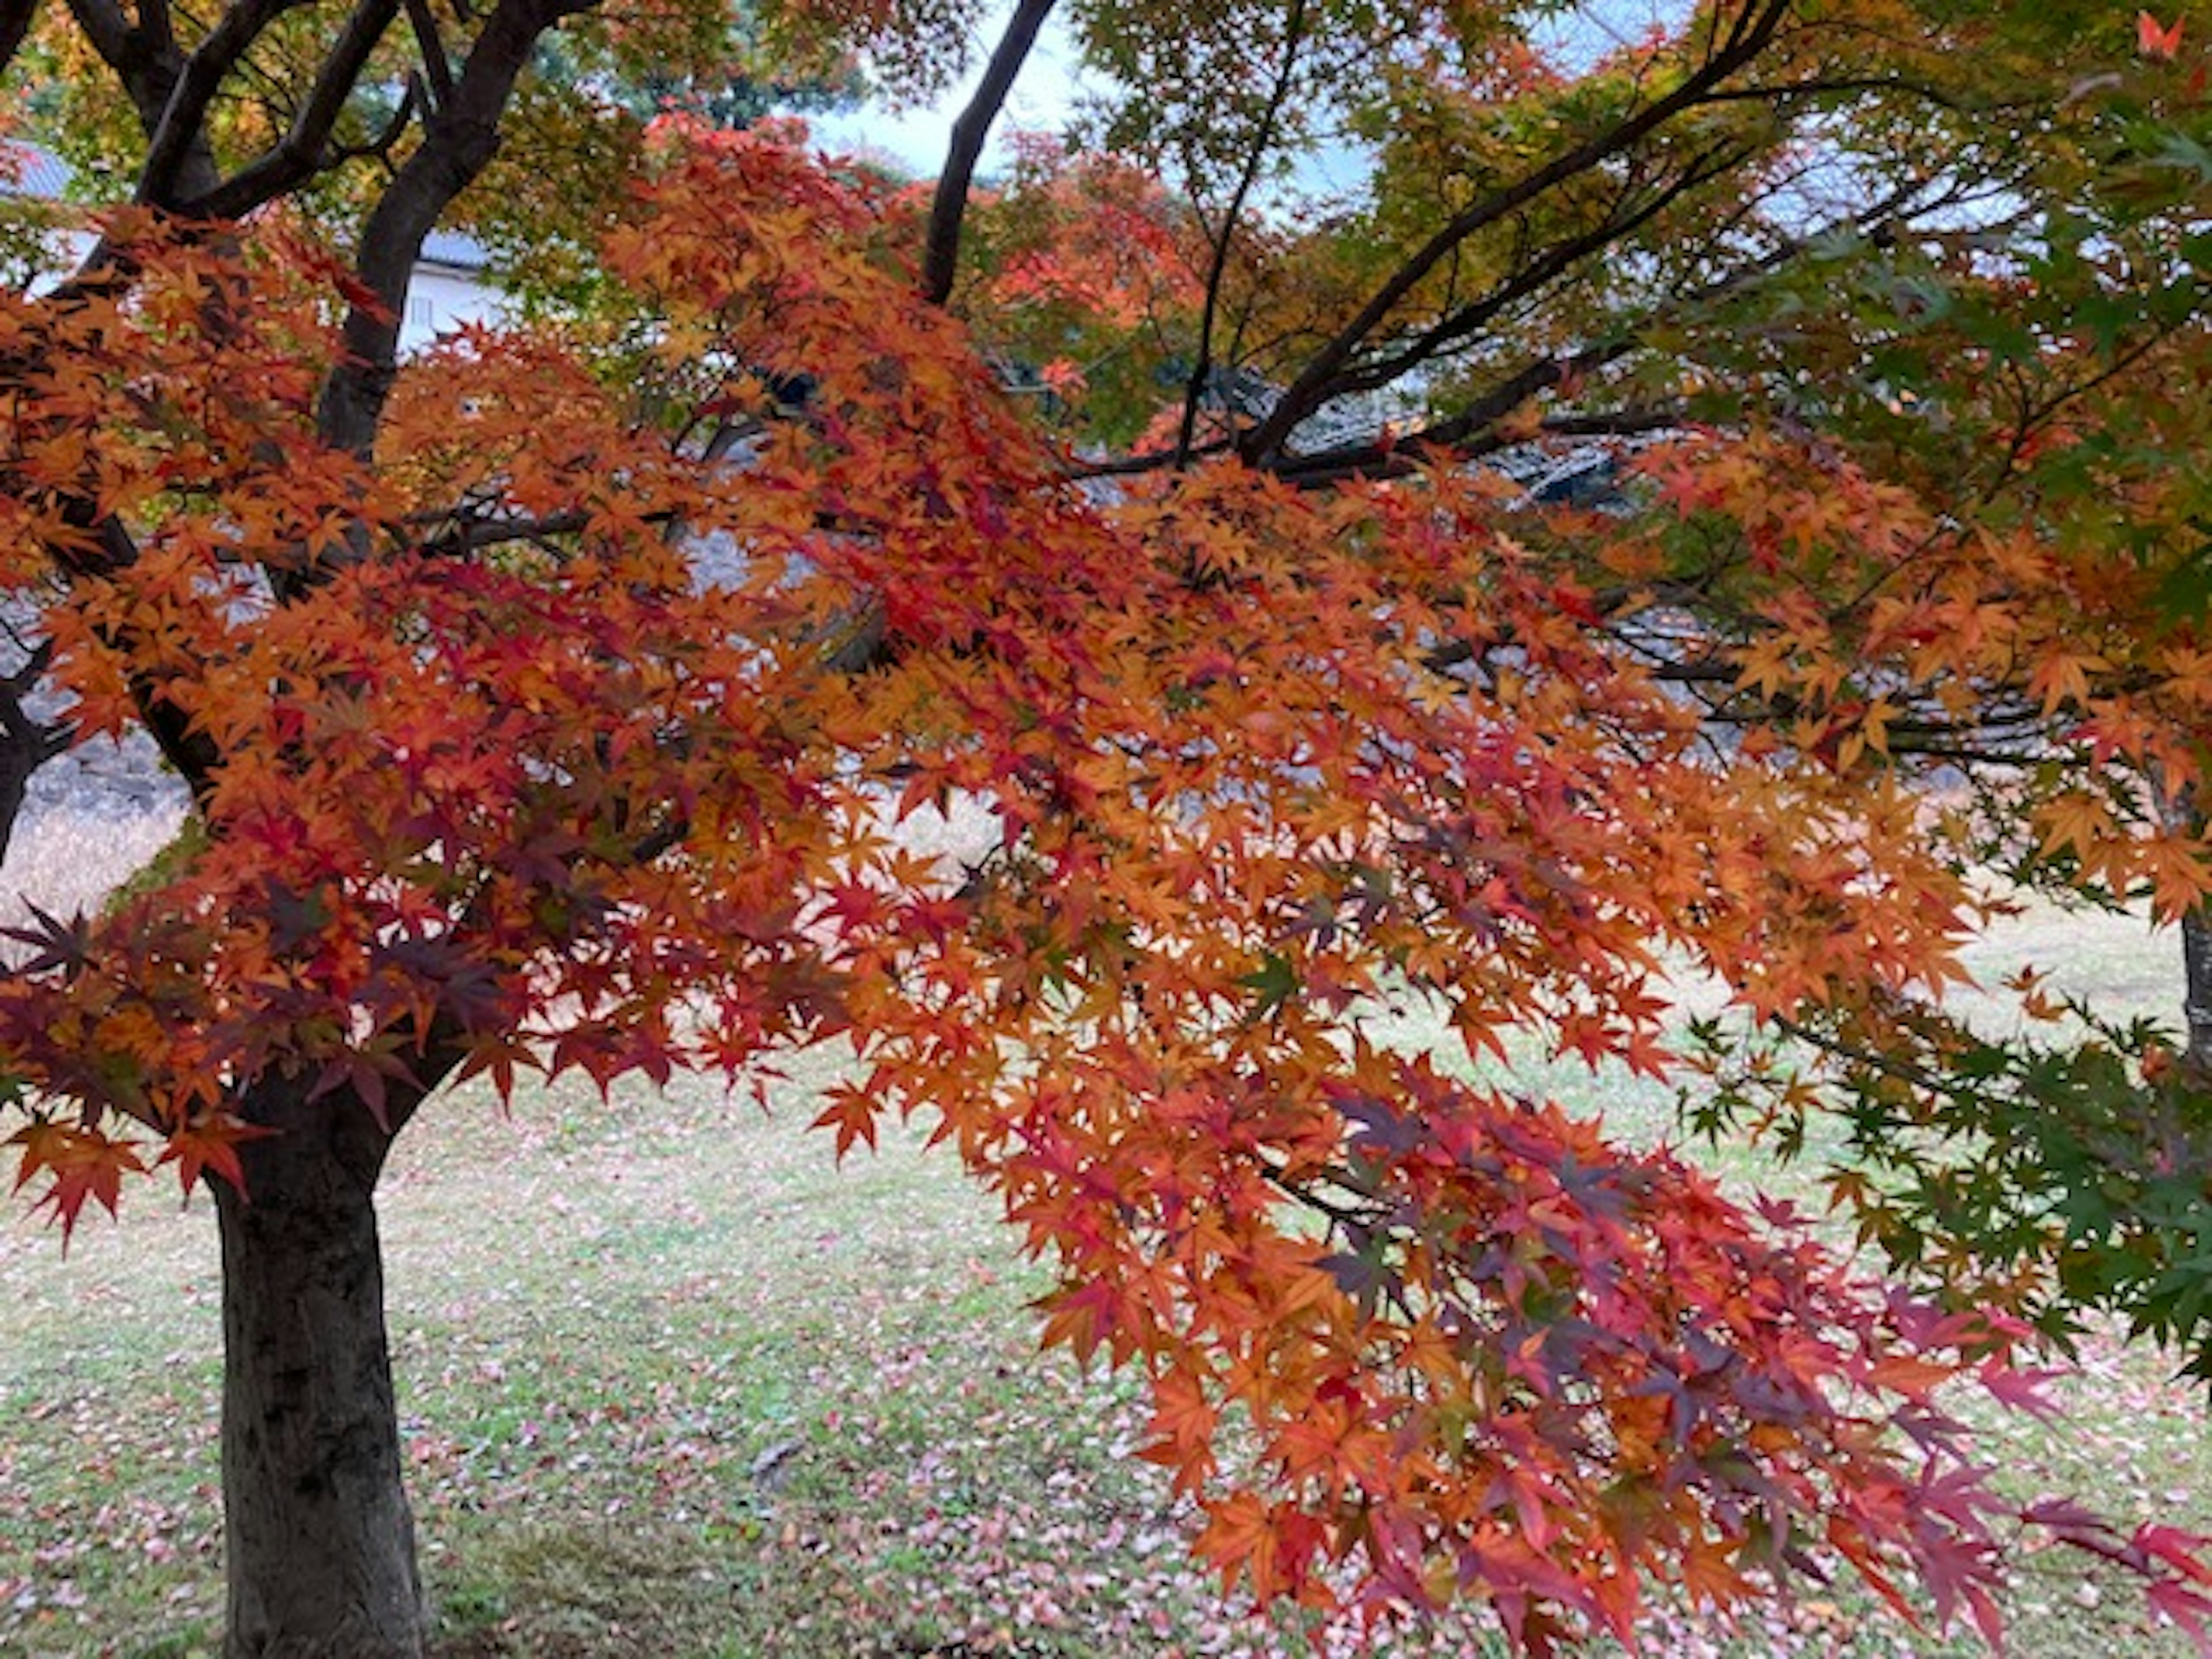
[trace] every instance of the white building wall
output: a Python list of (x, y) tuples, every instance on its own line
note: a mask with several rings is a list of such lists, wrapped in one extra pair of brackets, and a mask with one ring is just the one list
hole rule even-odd
[(424, 349), (440, 336), (471, 324), (495, 324), (502, 319), (502, 300), (496, 291), (486, 285), (477, 271), (425, 260), (414, 267), (401, 320), (399, 350), (403, 357)]

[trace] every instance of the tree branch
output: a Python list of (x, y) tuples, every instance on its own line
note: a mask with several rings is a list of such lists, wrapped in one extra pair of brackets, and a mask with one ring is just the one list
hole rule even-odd
[(1520, 301), (1534, 295), (1588, 258), (1611, 247), (1686, 194), (1733, 169), (1748, 156), (1745, 150), (1722, 147), (1693, 159), (1681, 174), (1638, 206), (1607, 216), (1602, 222), (1581, 234), (1555, 242), (1536, 257), (1521, 264), (1505, 282), (1438, 320), (1403, 349), (1340, 376), (1330, 390), (1332, 395), (1344, 395), (1387, 386), (1454, 344), (1466, 340)]
[[(127, 670), (129, 689), (141, 720), (160, 752), (185, 781), (196, 804), (205, 805), (222, 757), (212, 738), (170, 699), (161, 683), (134, 666)], [(66, 580), (106, 580), (137, 563), (139, 550), (129, 531), (112, 514), (102, 514), (88, 497), (73, 497), (63, 504), (64, 522), (82, 534), (83, 550), (58, 554), (57, 561)], [(131, 662), (130, 630), (125, 624), (102, 617), (94, 618), (94, 633), (128, 664)]]
[(398, 10), (398, 0), (361, 0), (330, 49), (307, 99), (283, 137), (264, 155), (187, 204), (180, 210), (195, 217), (234, 219), (303, 184), (324, 167), (330, 137), (369, 59)]
[[(404, 162), (363, 224), (356, 271), (374, 302), (353, 306), (343, 325), (344, 361), (326, 380), (318, 408), (319, 434), (331, 447), (366, 455), (373, 447), (396, 363), (399, 315), (422, 240), (453, 200), (483, 172), (498, 149), (501, 117), (540, 36), (564, 19), (592, 9), (597, 0), (501, 0), (483, 24), (443, 107), (427, 115), (424, 141)], [(388, 8), (397, 0), (365, 0)]]
[(183, 69), (183, 55), (176, 45), (165, 0), (143, 0), (136, 22), (126, 17), (116, 0), (68, 0), (70, 9), (88, 42), (117, 76), (137, 114), (143, 131), (151, 139), (160, 127), (162, 115)]
[[(1452, 416), (1396, 439), (1293, 457), (1279, 454), (1263, 465), (1275, 475), (1304, 487), (1318, 487), (1358, 475), (1378, 477), (1403, 472), (1437, 453), (1469, 460), (1506, 447), (1508, 440), (1480, 441), (1497, 423), (1536, 394), (1627, 356), (1642, 343), (1636, 336), (1623, 336), (1569, 355), (1531, 362)], [(1560, 416), (1543, 422), (1543, 430), (1565, 435), (1622, 434), (1657, 430), (1680, 423), (1680, 412), (1671, 409), (1658, 411), (1639, 410), (1615, 416)]]
[[(1277, 476), (1307, 487), (1327, 485), (1353, 476), (1397, 476), (1437, 453), (1469, 460), (1507, 447), (1490, 429), (1530, 397), (1617, 361), (1637, 349), (1653, 320), (1734, 295), (1801, 258), (1817, 238), (1809, 233), (1785, 242), (1743, 267), (1686, 293), (1678, 293), (1643, 319), (1575, 353), (1530, 362), (1453, 415), (1401, 437), (1292, 457), (1279, 453), (1267, 466)], [(1630, 435), (1662, 430), (1680, 424), (1680, 410), (1672, 406), (1547, 418), (1540, 429), (1552, 435)], [(1955, 187), (1918, 200), (1919, 186), (1906, 185), (1834, 227), (1878, 239), (1896, 234), (1896, 227), (1910, 216), (1955, 204)]]
[(427, 0), (406, 0), (406, 11), (422, 55), (433, 110), (441, 110), (449, 102), (453, 92), (452, 60)]
[(279, 17), (309, 0), (240, 0), (228, 8), (181, 67), (154, 127), (136, 193), (137, 202), (161, 206), (173, 205), (178, 184), (197, 156), (208, 158), (208, 168), (213, 170), (205, 128), (207, 111), (222, 84), (255, 40)]
[(37, 15), (39, 0), (0, 0), (0, 72), (3, 72), (12, 63)]
[(956, 275), (961, 232), (975, 168), (993, 125), (1055, 0), (1020, 0), (973, 96), (952, 126), (947, 159), (933, 196), (927, 234), (920, 290), (926, 302), (942, 307), (951, 296)]
[(1200, 404), (1212, 368), (1212, 342), (1229, 254), (1246, 201), (1273, 140), (1280, 115), (1294, 84), (1297, 64), (1304, 33), (1304, 0), (1292, 0), (1285, 26), (1281, 62), (1260, 122), (1212, 247), (1201, 311), (1198, 349), (1186, 390), (1176, 448), (1178, 467), (1188, 464)]
[[(134, 27), (113, 0), (68, 0), (70, 11), (87, 40), (105, 63), (126, 80), (137, 50)], [(143, 103), (137, 103), (143, 123), (149, 118)]]
[(1623, 152), (1697, 105), (1729, 76), (1755, 59), (1771, 42), (1790, 9), (1791, 0), (1750, 0), (1723, 43), (1671, 93), (1457, 213), (1397, 268), (1353, 318), (1312, 357), (1270, 415), (1239, 447), (1248, 461), (1261, 465), (1276, 458), (1288, 434), (1335, 391), (1338, 376), (1355, 352), (1443, 259), (1474, 234)]
[(1182, 456), (1172, 447), (1101, 459), (1080, 461), (1063, 468), (1060, 477), (1069, 482), (1146, 475), (1188, 463), (1188, 459), (1221, 455), (1229, 453), (1232, 446), (1225, 438), (1194, 447), (1188, 456)]

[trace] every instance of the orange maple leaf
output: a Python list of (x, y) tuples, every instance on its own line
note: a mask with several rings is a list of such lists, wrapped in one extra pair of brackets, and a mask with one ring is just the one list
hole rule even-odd
[(272, 1133), (270, 1130), (225, 1115), (210, 1115), (173, 1130), (155, 1167), (175, 1163), (183, 1190), (188, 1196), (204, 1172), (211, 1170), (240, 1193), (246, 1192), (246, 1182), (237, 1149), (240, 1144)]
[(38, 1120), (21, 1129), (4, 1144), (22, 1148), (15, 1186), (17, 1191), (42, 1173), (51, 1183), (40, 1200), (60, 1221), (65, 1246), (87, 1200), (96, 1199), (112, 1217), (118, 1212), (121, 1176), (125, 1173), (144, 1173), (145, 1166), (131, 1146), (85, 1127)]

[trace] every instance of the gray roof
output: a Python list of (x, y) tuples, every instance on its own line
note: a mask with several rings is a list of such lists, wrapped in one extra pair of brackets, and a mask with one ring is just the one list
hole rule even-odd
[(58, 155), (40, 145), (15, 140), (0, 141), (0, 194), (15, 195), (36, 199), (58, 200), (66, 196), (74, 172)]
[[(40, 145), (17, 140), (0, 140), (0, 194), (42, 200), (65, 199), (75, 175), (72, 168), (58, 155)], [(471, 272), (482, 272), (489, 264), (489, 252), (477, 240), (464, 232), (434, 228), (426, 237), (420, 253), (422, 262)]]
[(420, 261), (474, 272), (484, 270), (489, 262), (489, 253), (483, 245), (465, 232), (434, 228), (425, 236), (419, 255)]

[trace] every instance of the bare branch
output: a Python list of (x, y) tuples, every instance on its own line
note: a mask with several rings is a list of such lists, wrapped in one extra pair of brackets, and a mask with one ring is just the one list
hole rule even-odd
[(416, 551), (428, 558), (465, 556), (483, 549), (520, 542), (546, 544), (555, 538), (575, 534), (590, 526), (590, 515), (580, 510), (531, 518), (513, 517), (464, 509), (427, 516), (436, 527), (414, 544)]
[(370, 156), (387, 157), (421, 109), (422, 94), (419, 76), (410, 74), (403, 87), (400, 102), (380, 131), (360, 143), (332, 143), (326, 149), (333, 164)]
[(1226, 438), (1194, 446), (1187, 455), (1179, 455), (1178, 450), (1172, 447), (1101, 459), (1079, 461), (1063, 469), (1060, 477), (1070, 482), (1144, 475), (1188, 464), (1188, 460), (1218, 456), (1229, 453), (1232, 446)]
[[(1356, 477), (1397, 476), (1438, 455), (1473, 460), (1507, 446), (1492, 428), (1530, 398), (1616, 362), (1638, 349), (1652, 323), (1742, 291), (1804, 256), (1820, 239), (1810, 233), (1786, 241), (1744, 266), (1687, 292), (1679, 292), (1641, 320), (1621, 322), (1617, 333), (1568, 355), (1532, 360), (1451, 415), (1401, 437), (1294, 456), (1279, 453), (1267, 465), (1275, 474), (1308, 488)], [(1679, 411), (1669, 406), (1548, 417), (1540, 428), (1547, 435), (1631, 435), (1667, 429), (1680, 423)], [(1908, 184), (1830, 228), (1886, 240), (1912, 215), (1954, 204), (1958, 192), (1951, 190), (1923, 199), (1918, 186)], [(1354, 390), (1386, 383), (1409, 362), (1384, 374), (1346, 376), (1341, 384)]]
[(7, 630), (12, 641), (25, 652), (25, 660), (14, 671), (0, 679), (0, 691), (19, 697), (29, 694), (51, 665), (55, 647), (51, 636), (25, 641), (11, 625)]
[(1020, 0), (969, 103), (953, 124), (946, 162), (934, 193), (927, 230), (920, 290), (926, 301), (940, 307), (950, 298), (956, 274), (961, 230), (975, 168), (991, 128), (1054, 3), (1054, 0)]

